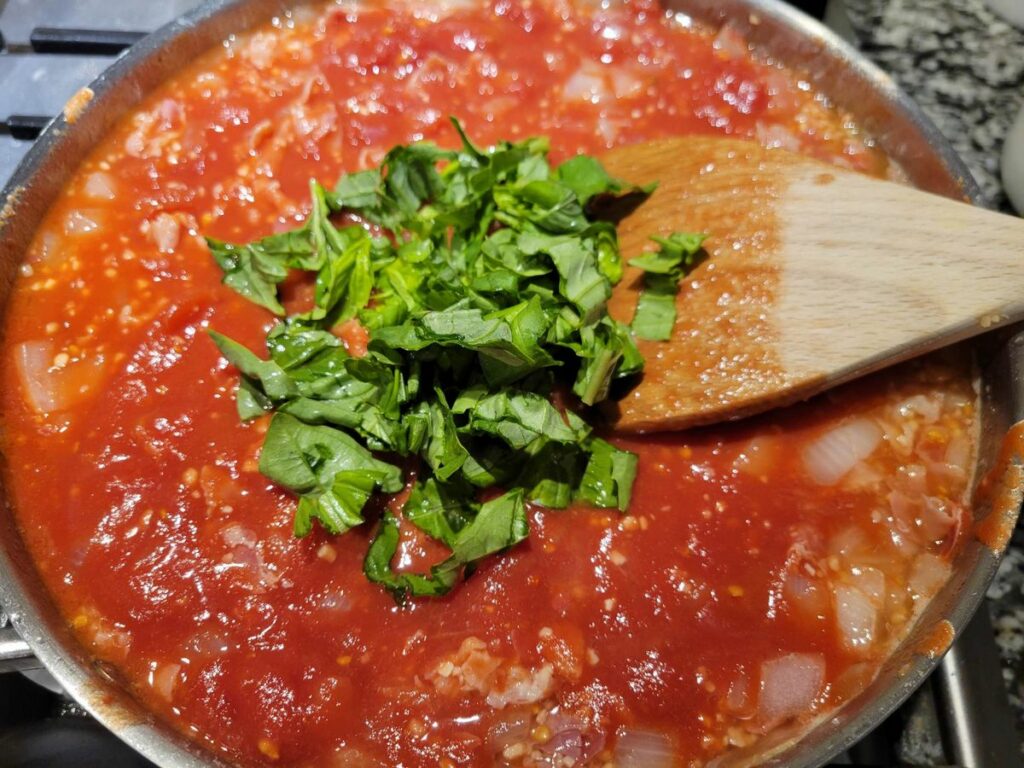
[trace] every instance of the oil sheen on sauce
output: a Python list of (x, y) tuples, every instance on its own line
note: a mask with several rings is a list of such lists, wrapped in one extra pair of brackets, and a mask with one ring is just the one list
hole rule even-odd
[[(844, 166), (881, 174), (887, 164), (853, 126), (792, 73), (753, 58), (732, 30), (705, 31), (644, 1), (600, 9), (584, 4), (496, 0), (485, 4), (332, 6), (284, 17), (195, 61), (151, 95), (98, 146), (53, 206), (22, 271), (6, 321), (2, 395), (4, 448), (17, 518), (46, 586), (82, 643), (129, 682), (133, 694), (180, 731), (245, 766), (636, 766), (638, 754), (656, 755), (662, 765), (702, 765), (733, 748), (755, 744), (772, 730), (818, 717), (859, 691), (944, 579), (971, 520), (965, 501), (974, 453), (975, 398), (961, 360), (934, 358), (742, 425), (649, 438), (612, 437), (642, 457), (629, 516), (580, 507), (556, 513), (534, 508), (530, 541), (484, 564), (468, 582), (444, 599), (399, 608), (360, 572), (371, 525), (340, 537), (291, 538), (293, 499), (257, 473), (256, 457), (265, 423), (239, 424), (232, 399), (237, 378), (204, 333), (210, 325), (255, 349), (272, 319), (224, 286), (200, 235), (241, 242), (296, 225), (308, 207), (307, 183), (374, 164), (391, 145), (421, 138), (453, 144), (446, 117), (455, 114), (480, 142), (547, 133), (554, 159), (678, 133), (724, 133), (795, 149)], [(431, 557), (409, 539), (402, 562)]]

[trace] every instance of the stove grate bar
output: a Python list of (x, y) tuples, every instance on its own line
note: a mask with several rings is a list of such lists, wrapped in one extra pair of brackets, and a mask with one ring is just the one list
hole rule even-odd
[(15, 139), (31, 141), (37, 138), (52, 118), (41, 115), (11, 115), (6, 118), (0, 120), (0, 134), (6, 133)]
[(146, 36), (147, 32), (135, 31), (49, 27), (36, 27), (31, 31), (29, 39), (31, 49), (37, 53), (44, 53), (78, 55), (118, 55)]

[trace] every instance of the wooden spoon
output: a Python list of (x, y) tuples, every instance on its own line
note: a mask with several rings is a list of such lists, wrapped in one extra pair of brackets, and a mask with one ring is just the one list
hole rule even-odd
[[(670, 342), (639, 342), (647, 364), (640, 384), (612, 409), (616, 427), (629, 431), (672, 430), (745, 416), (803, 399), (841, 383), (923, 353), (1024, 318), (1024, 221), (890, 182), (882, 181), (782, 150), (768, 150), (747, 141), (691, 136), (614, 149), (602, 158), (610, 173), (635, 183), (660, 182), (655, 195), (620, 224), (619, 235), (625, 259), (653, 247), (648, 237), (680, 230), (707, 233), (708, 258), (683, 281), (677, 300), (678, 319)], [(641, 271), (630, 267), (612, 297), (608, 311), (618, 320), (630, 322), (642, 284)]]

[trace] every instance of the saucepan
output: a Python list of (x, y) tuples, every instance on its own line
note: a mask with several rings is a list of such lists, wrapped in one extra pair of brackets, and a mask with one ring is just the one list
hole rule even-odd
[[(975, 500), (976, 514), (998, 535), (969, 540), (955, 563), (952, 576), (868, 689), (809, 729), (775, 735), (757, 745), (758, 753), (733, 755), (725, 763), (810, 768), (820, 766), (875, 727), (920, 685), (939, 662), (946, 643), (936, 644), (936, 637), (950, 638), (946, 621), (958, 635), (980, 604), (1016, 519), (1020, 498), (1019, 468), (999, 464), (1000, 444), (1009, 427), (1024, 416), (1024, 335), (1011, 331), (973, 343), (981, 401), (981, 439), (976, 479), (995, 472), (994, 483), (1004, 491)], [(777, 0), (666, 0), (665, 5), (713, 26), (727, 22), (748, 39), (760, 53), (804, 73), (817, 90), (847, 111), (902, 169), (910, 183), (938, 194), (971, 199), (977, 192), (965, 167), (936, 129), (890, 79), (823, 26)], [(243, 31), (287, 9), (290, 4), (279, 0), (214, 0), (138, 43), (90, 86), (93, 96), (83, 114), (56, 118), (25, 158), (6, 189), (0, 217), (0, 301), (4, 303), (33, 234), (70, 174), (117, 120), (174, 71), (231, 34)], [(191, 768), (225, 765), (221, 760), (155, 719), (128, 695), (113, 672), (96, 661), (75, 641), (41, 584), (7, 503), (0, 510), (0, 599), (22, 641), (68, 692), (110, 730), (158, 765)], [(0, 644), (0, 656), (17, 656), (19, 642), (7, 635)]]

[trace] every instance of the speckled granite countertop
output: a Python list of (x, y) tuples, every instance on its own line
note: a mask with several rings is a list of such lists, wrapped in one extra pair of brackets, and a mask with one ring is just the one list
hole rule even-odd
[[(983, 205), (1010, 210), (999, 176), (999, 157), (1004, 137), (1017, 112), (1024, 106), (1024, 30), (1013, 27), (989, 10), (982, 0), (844, 0), (860, 48), (901, 85), (911, 95), (945, 135), (970, 168), (981, 189)], [(1003, 670), (1020, 728), (1024, 734), (1024, 523), (1018, 529), (989, 594), (989, 606), (1003, 659)]]

